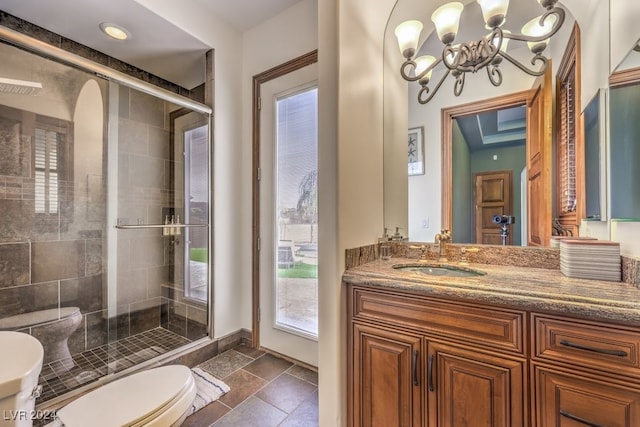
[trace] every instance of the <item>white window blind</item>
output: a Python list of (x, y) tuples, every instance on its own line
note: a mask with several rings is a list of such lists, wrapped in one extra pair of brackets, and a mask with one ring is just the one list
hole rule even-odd
[(36, 213), (45, 213), (54, 214), (58, 212), (58, 144), (61, 137), (59, 133), (54, 131), (36, 128), (35, 137), (35, 209)]
[(576, 210), (576, 125), (575, 121), (576, 117), (575, 92), (575, 63), (568, 73), (560, 88), (561, 111), (560, 112), (560, 135), (558, 155), (558, 169), (560, 204), (560, 209), (562, 214), (573, 212)]

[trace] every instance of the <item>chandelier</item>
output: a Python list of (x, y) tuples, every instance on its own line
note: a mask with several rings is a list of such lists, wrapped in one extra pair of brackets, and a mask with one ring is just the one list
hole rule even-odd
[[(490, 82), (495, 86), (502, 84), (502, 73), (498, 65), (505, 59), (530, 76), (539, 76), (544, 74), (548, 67), (549, 59), (542, 54), (546, 48), (550, 37), (556, 34), (565, 20), (565, 10), (555, 6), (558, 0), (536, 0), (546, 10), (542, 15), (531, 20), (522, 27), (521, 34), (515, 34), (500, 28), (505, 21), (509, 0), (477, 0), (481, 8), (487, 29), (492, 31), (480, 40), (453, 45), (459, 26), (459, 20), (464, 7), (460, 2), (448, 3), (436, 9), (431, 18), (435, 26), (439, 40), (445, 45), (439, 59), (429, 55), (420, 56), (414, 59), (423, 25), (420, 21), (414, 20), (403, 22), (395, 30), (401, 52), (405, 60), (399, 72), (406, 81), (417, 81), (421, 86), (418, 96), (418, 103), (425, 104), (431, 100), (449, 74), (455, 78), (454, 94), (459, 97), (464, 87), (466, 72), (475, 73), (485, 67)], [(531, 61), (533, 67), (540, 63), (537, 69), (527, 67), (506, 52), (509, 39), (527, 42), (529, 49), (533, 54)], [(441, 63), (446, 67), (446, 72), (432, 90), (428, 87), (434, 68)]]

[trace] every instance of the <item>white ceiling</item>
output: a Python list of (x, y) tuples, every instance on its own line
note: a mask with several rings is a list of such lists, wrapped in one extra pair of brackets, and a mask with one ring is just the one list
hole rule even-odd
[(216, 15), (220, 17), (239, 31), (243, 32), (274, 16), (302, 0), (193, 0), (196, 2), (209, 9)]
[[(15, 16), (156, 75), (186, 88), (190, 89), (204, 82), (204, 53), (212, 48), (133, 0), (1, 0), (0, 9)], [(244, 31), (276, 15), (301, 0), (191, 0), (205, 6), (240, 32)], [(101, 22), (110, 22), (123, 26), (133, 35), (128, 41), (116, 41), (103, 34), (98, 28)]]

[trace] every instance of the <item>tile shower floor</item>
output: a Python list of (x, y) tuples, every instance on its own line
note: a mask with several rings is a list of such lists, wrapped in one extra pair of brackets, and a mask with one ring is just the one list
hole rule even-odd
[(312, 427), (318, 425), (318, 377), (316, 372), (272, 355), (246, 346), (240, 345), (217, 356), (198, 366), (226, 382), (230, 387), (230, 391), (218, 400), (206, 406), (186, 419), (181, 427), (239, 427), (290, 427), (295, 426)]
[(97, 348), (73, 355), (71, 359), (54, 361), (44, 365), (40, 375), (39, 383), (43, 388), (39, 402), (43, 402), (71, 391), (81, 386), (97, 380), (109, 373), (119, 372), (132, 366), (183, 346), (192, 341), (161, 327), (137, 334)]

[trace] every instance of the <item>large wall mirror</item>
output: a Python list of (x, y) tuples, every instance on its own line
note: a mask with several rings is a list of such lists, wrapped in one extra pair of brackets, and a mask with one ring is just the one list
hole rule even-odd
[[(515, 217), (509, 241), (513, 245), (532, 244), (529, 229), (549, 211), (549, 224), (537, 244), (547, 245), (553, 232), (551, 221), (564, 209), (569, 213), (576, 212), (575, 204), (582, 203), (582, 210), (578, 209), (574, 234), (579, 233), (580, 220), (589, 219), (591, 224), (604, 223), (603, 229), (608, 229), (610, 195), (608, 176), (608, 81), (614, 58), (622, 54), (610, 51), (610, 38), (626, 45), (626, 53), (636, 46), (629, 41), (628, 22), (615, 28), (624, 15), (607, 2), (567, 0), (558, 3), (566, 12), (566, 19), (561, 29), (550, 41), (544, 54), (551, 59), (550, 98), (537, 113), (549, 114), (549, 120), (539, 130), (540, 123), (532, 112), (526, 110), (543, 81), (522, 72), (510, 63), (501, 63), (503, 82), (498, 88), (489, 81), (486, 72), (468, 73), (463, 91), (458, 97), (453, 93), (454, 79), (446, 79), (431, 101), (424, 105), (417, 103), (419, 83), (406, 83), (399, 74), (403, 59), (393, 30), (407, 19), (419, 19), (424, 25), (417, 54), (441, 55), (443, 44), (439, 41), (430, 18), (432, 13), (446, 1), (398, 0), (387, 24), (384, 45), (384, 177), (385, 225), (391, 229), (398, 226), (406, 230), (405, 234), (413, 241), (431, 241), (444, 225), (452, 226), (453, 242), (499, 244), (495, 237), (482, 232), (483, 220), (478, 215), (476, 202), (479, 196), (477, 180), (488, 174), (492, 180), (499, 172), (509, 182), (508, 186), (500, 185), (498, 192), (511, 206), (493, 209)], [(557, 188), (556, 168), (560, 91), (557, 82), (563, 71), (561, 65), (571, 45), (575, 22), (580, 30), (577, 46), (581, 85), (577, 87), (576, 126), (586, 139), (574, 150), (584, 180), (580, 201), (566, 197)], [(527, 186), (521, 184), (532, 177), (525, 158), (528, 144), (537, 144), (543, 136), (539, 131), (550, 133), (550, 151), (545, 153), (552, 160), (538, 171), (545, 182), (543, 202), (527, 206)], [(474, 41), (487, 34), (478, 2), (467, 0), (462, 14), (456, 42)], [(519, 33), (523, 23), (545, 12), (536, 0), (511, 1), (503, 29)], [(407, 176), (407, 128), (424, 128), (424, 174)], [(510, 55), (528, 66), (532, 55), (526, 43), (511, 40), (508, 46)], [(472, 111), (455, 118), (451, 129), (447, 129), (446, 112), (488, 102), (487, 111)], [(492, 101), (506, 99), (527, 92), (519, 104), (493, 105)], [(441, 63), (433, 72), (430, 80), (437, 82), (444, 73)], [(450, 182), (446, 177), (447, 161), (452, 165)], [(455, 141), (452, 148), (446, 148), (451, 135)]]
[(607, 108), (608, 104), (607, 89), (599, 90), (586, 106), (583, 115), (584, 137), (585, 189), (586, 221), (601, 221), (606, 219), (607, 213), (606, 195), (607, 191), (606, 178), (606, 146), (608, 127), (608, 121)]
[(612, 190), (611, 203), (611, 218), (616, 221), (640, 221), (640, 173), (640, 123), (640, 48), (637, 42), (612, 75), (609, 92), (609, 102), (610, 114), (609, 118), (610, 128), (609, 132), (611, 169), (610, 174), (611, 186)]

